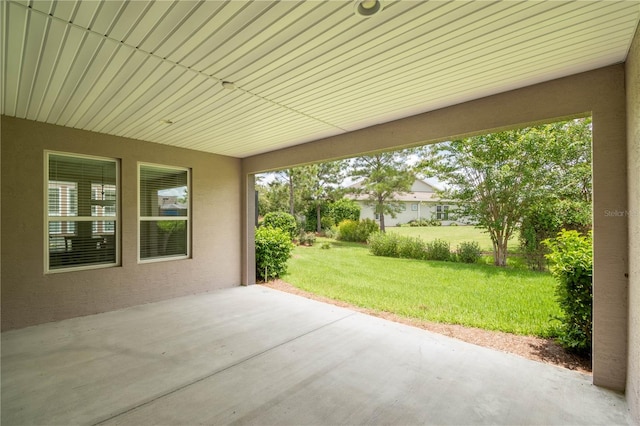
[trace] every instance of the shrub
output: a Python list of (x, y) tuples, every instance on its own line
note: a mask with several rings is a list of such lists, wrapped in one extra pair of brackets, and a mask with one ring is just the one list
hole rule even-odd
[(369, 235), (368, 241), (369, 249), (373, 255), (377, 256), (392, 257), (398, 257), (398, 241), (400, 236), (394, 233), (388, 233), (376, 232)]
[(323, 244), (322, 242), (321, 249), (327, 250), (331, 248), (331, 244), (327, 242), (324, 242)]
[(450, 245), (447, 241), (436, 239), (436, 240), (426, 243), (425, 248), (425, 259), (432, 260), (447, 261), (451, 259)]
[(298, 238), (298, 242), (300, 245), (313, 246), (316, 240), (316, 236), (315, 233), (311, 232), (307, 232), (301, 231)]
[(336, 238), (338, 234), (338, 227), (336, 226), (332, 226), (329, 228), (324, 230), (323, 232), (325, 237), (330, 238)]
[(355, 241), (355, 237), (358, 224), (355, 220), (347, 219), (340, 222), (338, 228), (337, 239), (347, 241)]
[(550, 264), (550, 270), (557, 282), (556, 295), (559, 304), (564, 315), (562, 318), (558, 318), (561, 322), (559, 341), (562, 346), (569, 351), (581, 354), (589, 354), (591, 349), (592, 331), (592, 270), (593, 266), (592, 245), (592, 235), (590, 231), (586, 237), (574, 230), (570, 231), (563, 230), (554, 238), (543, 242), (551, 252), (546, 256)]
[(353, 220), (348, 219), (342, 221), (338, 226), (338, 239), (345, 241), (366, 242), (371, 233), (378, 232), (379, 226), (373, 219), (365, 219), (358, 222)]
[(481, 255), (481, 250), (478, 242), (472, 241), (474, 242), (463, 242), (458, 245), (456, 251), (456, 260), (463, 263), (476, 263), (480, 259)]
[[(312, 232), (317, 232), (317, 212), (315, 204), (311, 204), (307, 209), (305, 213), (305, 217), (304, 230)], [(320, 206), (321, 222), (321, 229), (326, 228), (326, 221), (332, 222), (332, 219), (328, 217), (329, 208), (325, 203)], [(329, 222), (328, 226), (332, 226)]]
[(278, 277), (285, 273), (287, 268), (286, 261), (290, 258), (293, 244), (288, 233), (279, 228), (261, 227), (256, 230), (255, 237), (256, 265), (256, 274), (259, 279), (266, 281), (270, 278)]
[(406, 223), (411, 227), (418, 227), (437, 226), (441, 226), (441, 221), (440, 221), (436, 219), (414, 219)]
[(566, 200), (550, 200), (543, 203), (538, 203), (527, 210), (522, 220), (519, 231), (519, 238), (521, 250), (529, 267), (534, 270), (546, 270), (546, 255), (549, 251), (542, 241), (553, 237), (563, 229), (587, 232), (591, 222), (591, 207), (589, 203)]
[(394, 233), (387, 233), (375, 232), (370, 235), (368, 241), (371, 253), (376, 256), (395, 257), (424, 260), (426, 255), (425, 244), (421, 239), (406, 236), (402, 236)]
[(338, 224), (346, 219), (357, 221), (360, 219), (360, 208), (356, 202), (347, 198), (343, 198), (338, 200), (329, 206), (329, 216), (332, 220), (333, 224)]
[(423, 260), (421, 259), (426, 259), (426, 248), (425, 244), (423, 240), (419, 238), (405, 236), (398, 239), (397, 252), (399, 257), (403, 258), (416, 259)]
[(295, 218), (291, 214), (284, 212), (270, 212), (265, 215), (261, 224), (261, 227), (270, 228), (277, 228), (282, 230), (289, 235), (291, 240), (293, 240), (297, 233), (297, 224)]
[(356, 238), (357, 236), (357, 241), (362, 242), (366, 242), (370, 234), (377, 232), (380, 230), (379, 226), (374, 220), (370, 219), (364, 219), (358, 222), (357, 233)]

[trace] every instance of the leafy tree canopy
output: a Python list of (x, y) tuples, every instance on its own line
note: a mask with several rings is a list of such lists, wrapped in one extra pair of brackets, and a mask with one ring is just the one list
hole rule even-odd
[(525, 213), (531, 206), (554, 197), (578, 197), (590, 201), (591, 188), (590, 157), (590, 119), (581, 119), (478, 136), (446, 142), (425, 147), (419, 169), (426, 175), (436, 177), (448, 186), (442, 196), (457, 205), (457, 215), (475, 221), (478, 226), (487, 230), (493, 242), (494, 263), (499, 266), (506, 266), (507, 244)]
[(394, 217), (400, 211), (401, 205), (394, 201), (394, 195), (409, 192), (415, 177), (415, 170), (410, 164), (409, 158), (414, 150), (403, 150), (405, 151), (387, 152), (358, 157), (353, 160), (351, 176), (362, 179), (357, 192), (367, 196), (367, 204), (373, 206), (380, 219), (380, 231), (385, 232), (385, 213)]

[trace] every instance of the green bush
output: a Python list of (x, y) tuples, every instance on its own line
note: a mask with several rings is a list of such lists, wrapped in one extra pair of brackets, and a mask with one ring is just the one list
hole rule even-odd
[(591, 220), (591, 207), (590, 203), (567, 200), (549, 200), (543, 203), (538, 203), (527, 210), (521, 222), (519, 232), (519, 238), (521, 250), (528, 265), (531, 269), (541, 271), (546, 269), (547, 264), (545, 255), (549, 253), (548, 248), (541, 242), (547, 239), (552, 238), (562, 229), (575, 230), (585, 233), (590, 228)]
[(338, 226), (338, 239), (345, 241), (362, 242), (366, 242), (369, 236), (380, 229), (378, 225), (373, 219), (365, 219), (358, 221), (347, 219), (341, 222)]
[(422, 260), (426, 258), (425, 244), (421, 239), (407, 236), (403, 236), (393, 233), (388, 233), (374, 232), (369, 237), (368, 242), (371, 253), (376, 256), (393, 257), (397, 257)]
[(408, 226), (413, 227), (420, 227), (437, 226), (441, 226), (442, 222), (436, 219), (413, 219), (407, 223)]
[(344, 220), (348, 219), (356, 221), (360, 220), (360, 207), (354, 200), (343, 198), (338, 200), (329, 206), (329, 216), (332, 220), (332, 224), (338, 224)]
[(551, 252), (546, 256), (550, 264), (550, 270), (557, 282), (556, 294), (559, 305), (564, 314), (562, 318), (558, 318), (561, 322), (559, 341), (562, 346), (569, 351), (585, 355), (590, 353), (592, 337), (592, 272), (593, 266), (592, 243), (592, 235), (590, 231), (586, 237), (575, 230), (569, 231), (563, 230), (554, 238), (543, 242)]
[(347, 241), (355, 241), (356, 231), (357, 233), (358, 222), (350, 219), (347, 219), (340, 222), (338, 226), (337, 239)]
[(323, 232), (325, 237), (334, 239), (337, 237), (338, 233), (338, 227), (334, 225), (329, 228), (324, 230)]
[(297, 234), (297, 224), (295, 218), (291, 214), (284, 212), (270, 212), (265, 215), (261, 223), (261, 227), (270, 228), (277, 228), (282, 230), (289, 235), (291, 240), (295, 238)]
[(474, 241), (470, 242), (462, 242), (457, 246), (456, 253), (456, 261), (464, 263), (476, 263), (481, 257), (481, 250), (478, 242)]
[(367, 241), (369, 246), (369, 249), (373, 255), (377, 256), (392, 257), (398, 257), (398, 241), (400, 238), (399, 234), (376, 232), (370, 235)]
[(311, 232), (307, 232), (301, 231), (298, 237), (298, 242), (300, 245), (311, 246), (316, 242), (316, 237), (315, 233)]
[(286, 272), (287, 265), (286, 264), (291, 255), (294, 246), (288, 233), (279, 228), (261, 227), (256, 229), (255, 238), (256, 266), (256, 273), (258, 278), (264, 281), (268, 281), (271, 278), (279, 277)]
[(401, 258), (417, 259), (420, 260), (426, 259), (426, 247), (424, 242), (421, 238), (404, 236), (404, 237), (398, 239), (397, 250), (398, 256)]
[[(321, 230), (327, 230), (346, 219), (358, 221), (360, 217), (360, 208), (356, 202), (349, 199), (343, 198), (330, 204), (326, 203), (321, 206)], [(316, 206), (312, 204), (305, 213), (306, 222), (305, 223), (305, 230), (314, 232), (317, 231), (317, 215)]]
[[(303, 229), (310, 232), (317, 232), (317, 214), (316, 205), (312, 204), (306, 209), (305, 215), (305, 220)], [(320, 206), (321, 222), (321, 227), (323, 230), (326, 226), (326, 222), (332, 222), (332, 219), (328, 217), (328, 212), (329, 210), (327, 204), (323, 204)], [(331, 224), (328, 225), (331, 226)]]
[(443, 240), (437, 239), (431, 242), (427, 242), (425, 246), (425, 259), (430, 260), (447, 261), (451, 260), (450, 243)]

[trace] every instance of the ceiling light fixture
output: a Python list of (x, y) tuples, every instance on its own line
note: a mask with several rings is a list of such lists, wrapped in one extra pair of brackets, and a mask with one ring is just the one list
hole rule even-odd
[(236, 88), (235, 84), (232, 82), (226, 81), (222, 81), (221, 84), (224, 89), (231, 90), (235, 90)]
[(380, 0), (355, 0), (355, 15), (366, 18), (370, 17), (380, 12), (383, 8), (382, 4)]

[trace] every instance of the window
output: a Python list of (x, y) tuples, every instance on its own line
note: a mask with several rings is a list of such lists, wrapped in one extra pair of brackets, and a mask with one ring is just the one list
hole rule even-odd
[(436, 208), (436, 218), (439, 220), (448, 220), (449, 218), (449, 212), (448, 214), (449, 206), (447, 205), (437, 205)]
[[(81, 268), (82, 269), (117, 265), (117, 255), (116, 226), (118, 209), (117, 194), (118, 164), (116, 160), (93, 157), (47, 152), (46, 172), (47, 180), (46, 184), (47, 192), (46, 206), (47, 252), (45, 270), (49, 272)], [(112, 196), (107, 199), (95, 194), (103, 194), (106, 188), (112, 188)]]
[(415, 203), (411, 205), (411, 210), (414, 211), (418, 211), (418, 204), (415, 204)]
[(185, 258), (189, 257), (190, 233), (189, 169), (147, 164), (139, 164), (139, 260), (146, 261), (168, 259)]

